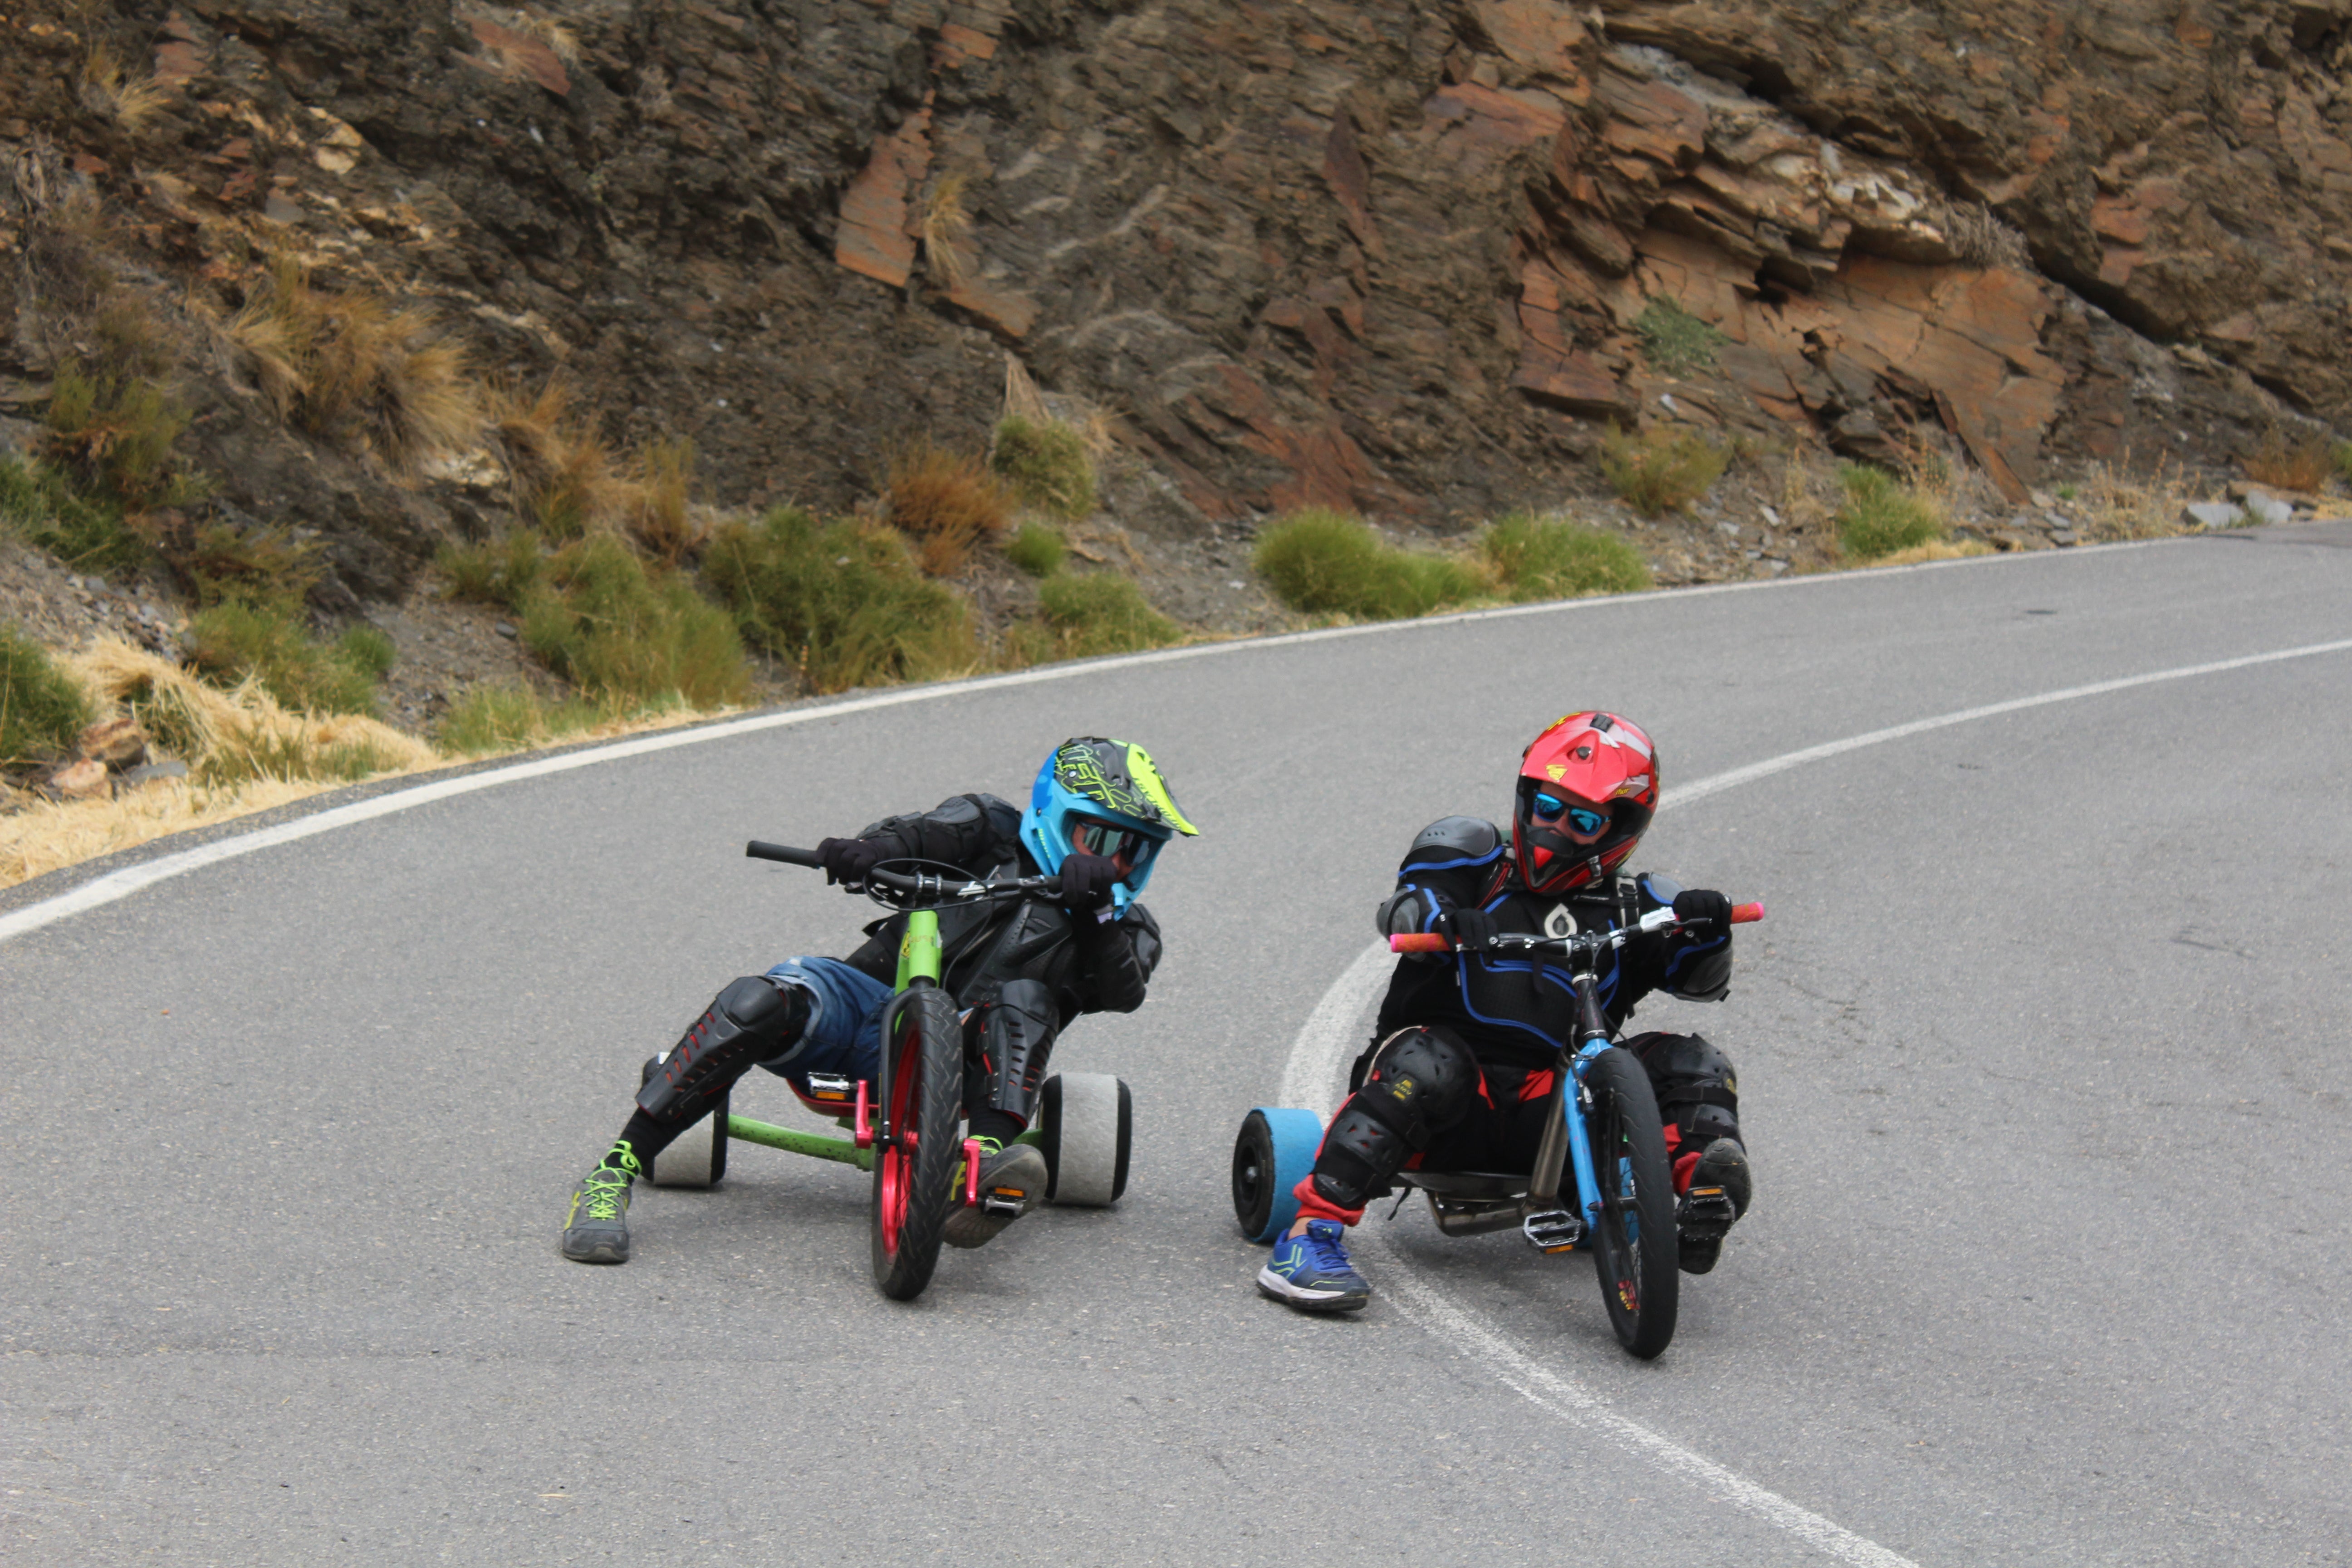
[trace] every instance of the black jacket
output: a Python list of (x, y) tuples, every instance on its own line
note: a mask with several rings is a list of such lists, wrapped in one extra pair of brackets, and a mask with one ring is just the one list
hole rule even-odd
[[(1139, 1006), (1162, 950), (1159, 928), (1146, 908), (1135, 902), (1117, 920), (1074, 915), (1047, 900), (1011, 900), (940, 908), (943, 984), (964, 1008), (992, 1002), (1005, 981), (1024, 977), (1042, 982), (1055, 994), (1062, 1027), (1084, 1012), (1130, 1012)], [(1021, 812), (993, 795), (954, 795), (929, 813), (885, 818), (857, 835), (891, 859), (921, 859), (976, 878), (1038, 875), (1039, 868), (1018, 837)], [(845, 961), (887, 985), (894, 983), (904, 915), (896, 913), (866, 926), (867, 941)]]
[[(1452, 816), (1433, 824), (1417, 836), (1399, 868), (1397, 887), (1375, 917), (1381, 934), (1430, 931), (1446, 910), (1476, 905), (1493, 912), (1502, 931), (1566, 935), (1572, 930), (1615, 929), (1672, 901), (1682, 886), (1658, 875), (1616, 876), (1564, 896), (1533, 894), (1517, 879), (1505, 837), (1490, 821)], [(1574, 1031), (1573, 994), (1566, 967), (1559, 960), (1483, 953), (1473, 955), (1406, 955), (1398, 963), (1376, 1025), (1379, 1037), (1412, 1025), (1445, 1025), (1458, 1033), (1482, 1060), (1519, 1067), (1546, 1066)], [(1727, 993), (1732, 961), (1728, 931), (1636, 935), (1599, 963), (1599, 997), (1612, 1032), (1631, 1015), (1637, 1001), (1654, 990), (1693, 1000), (1718, 1000)]]

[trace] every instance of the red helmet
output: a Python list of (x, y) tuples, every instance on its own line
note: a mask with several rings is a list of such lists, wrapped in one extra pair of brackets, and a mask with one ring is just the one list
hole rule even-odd
[(1660, 790), (1655, 748), (1643, 731), (1613, 714), (1584, 710), (1549, 724), (1524, 751), (1513, 813), (1513, 847), (1521, 880), (1533, 891), (1559, 894), (1583, 886), (1617, 868), (1628, 858), (1654, 815)]

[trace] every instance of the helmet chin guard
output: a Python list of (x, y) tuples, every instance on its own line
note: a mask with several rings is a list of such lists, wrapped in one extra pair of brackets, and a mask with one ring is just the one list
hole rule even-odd
[[(1597, 710), (1569, 714), (1546, 728), (1524, 751), (1517, 784), (1512, 819), (1513, 854), (1522, 882), (1534, 892), (1559, 893), (1587, 886), (1617, 870), (1629, 858), (1654, 815), (1660, 790), (1656, 750), (1645, 732), (1615, 715)], [(1559, 830), (1560, 821), (1542, 822), (1535, 815), (1535, 797), (1545, 792), (1606, 813), (1611, 820), (1597, 840), (1583, 844)]]
[(1124, 741), (1078, 736), (1061, 743), (1041, 766), (1022, 818), (1020, 837), (1045, 875), (1057, 875), (1066, 858), (1076, 852), (1075, 837), (1082, 821), (1132, 830), (1139, 841), (1131, 871), (1112, 887), (1114, 907), (1122, 912), (1147, 883), (1160, 847), (1177, 835), (1196, 836), (1197, 830), (1183, 816), (1164, 776), (1143, 748)]

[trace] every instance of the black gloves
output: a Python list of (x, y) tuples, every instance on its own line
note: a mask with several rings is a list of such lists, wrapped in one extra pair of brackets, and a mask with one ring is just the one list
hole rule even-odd
[(826, 837), (818, 844), (817, 854), (827, 876), (828, 885), (861, 886), (876, 865), (886, 858), (882, 850), (868, 840)]
[(1715, 922), (1722, 933), (1727, 934), (1732, 904), (1727, 896), (1718, 891), (1705, 889), (1688, 889), (1675, 895), (1672, 907), (1677, 920), (1688, 923), (1705, 921)]
[(1065, 858), (1059, 871), (1062, 905), (1069, 911), (1076, 915), (1097, 911), (1113, 902), (1113, 886), (1123, 875), (1114, 858), (1076, 852)]
[(1497, 933), (1498, 924), (1496, 916), (1486, 910), (1473, 906), (1444, 910), (1437, 919), (1434, 929), (1459, 948), (1481, 948)]

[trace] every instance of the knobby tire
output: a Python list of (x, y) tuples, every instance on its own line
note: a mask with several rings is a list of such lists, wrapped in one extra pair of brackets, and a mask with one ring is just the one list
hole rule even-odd
[(1592, 1101), (1588, 1128), (1602, 1202), (1593, 1247), (1600, 1283), (1613, 1331), (1627, 1352), (1645, 1361), (1664, 1352), (1673, 1337), (1677, 1315), (1679, 1277), (1675, 1197), (1661, 1120), (1646, 1072), (1628, 1052), (1615, 1047), (1597, 1056), (1584, 1079)]
[(926, 1289), (936, 1266), (946, 1220), (958, 1198), (953, 1177), (961, 1153), (960, 1119), (963, 1092), (963, 1058), (957, 1009), (945, 991), (920, 982), (903, 994), (890, 1012), (877, 1097), (889, 1114), (892, 1141), (875, 1149), (871, 1235), (872, 1264), (877, 1285), (889, 1300), (910, 1300)]

